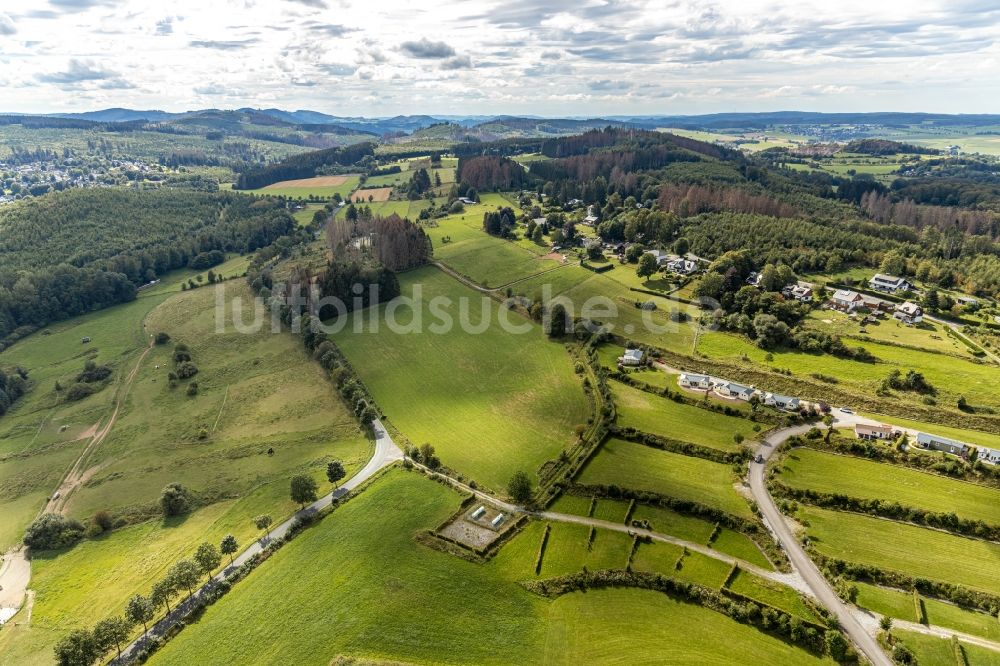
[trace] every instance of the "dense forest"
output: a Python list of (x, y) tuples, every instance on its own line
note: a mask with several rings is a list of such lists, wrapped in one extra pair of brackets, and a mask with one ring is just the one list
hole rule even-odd
[(527, 172), (520, 164), (506, 157), (488, 156), (479, 156), (467, 158), (459, 158), (456, 180), (460, 185), (460, 191), (464, 192), (471, 188), (482, 191), (520, 189), (526, 186), (530, 180)]
[(337, 218), (327, 226), (327, 240), (334, 257), (340, 258), (349, 257), (353, 260), (372, 259), (392, 271), (400, 271), (415, 268), (429, 262), (431, 255), (431, 242), (423, 228), (395, 214), (385, 217), (366, 215), (359, 215), (355, 220)]
[(365, 158), (374, 154), (375, 144), (365, 142), (341, 148), (333, 148), (296, 155), (270, 165), (249, 168), (238, 175), (235, 189), (255, 189), (286, 180), (309, 178), (316, 176), (320, 169), (327, 167), (349, 167), (357, 164)]

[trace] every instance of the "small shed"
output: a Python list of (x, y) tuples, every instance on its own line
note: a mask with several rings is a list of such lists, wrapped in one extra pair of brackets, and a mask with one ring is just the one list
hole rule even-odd
[(485, 506), (481, 505), (471, 514), (471, 519), (477, 520), (481, 518), (486, 512)]
[(499, 527), (505, 519), (505, 516), (502, 512), (492, 519), (491, 524), (493, 528)]

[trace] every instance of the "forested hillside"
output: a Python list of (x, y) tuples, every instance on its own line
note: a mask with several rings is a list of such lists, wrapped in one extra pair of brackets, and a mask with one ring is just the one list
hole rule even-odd
[(119, 189), (87, 189), (52, 194), (1, 208), (0, 218), (0, 339), (7, 342), (48, 323), (133, 299), (138, 285), (155, 279), (168, 271), (186, 266), (204, 253), (251, 252), (294, 230), (296, 224), (281, 204), (230, 193), (206, 193), (176, 190), (138, 191)]

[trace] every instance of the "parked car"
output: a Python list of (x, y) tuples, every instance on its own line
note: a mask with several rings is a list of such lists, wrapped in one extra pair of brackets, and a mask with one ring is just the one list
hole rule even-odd
[(854, 414), (854, 410), (852, 408), (846, 407), (841, 407), (840, 410), (842, 413), (849, 414)]

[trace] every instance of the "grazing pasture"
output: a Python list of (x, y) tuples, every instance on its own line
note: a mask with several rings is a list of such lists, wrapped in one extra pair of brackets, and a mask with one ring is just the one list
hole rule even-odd
[(754, 599), (807, 620), (821, 623), (820, 619), (812, 609), (794, 589), (759, 577), (740, 569), (733, 578), (728, 587), (732, 591)]
[[(1000, 624), (994, 616), (981, 612), (961, 608), (953, 604), (922, 596), (921, 600), (928, 624), (943, 627), (1000, 642)], [(912, 592), (893, 589), (862, 583), (854, 583), (858, 589), (857, 605), (880, 614), (911, 622), (918, 622)]]

